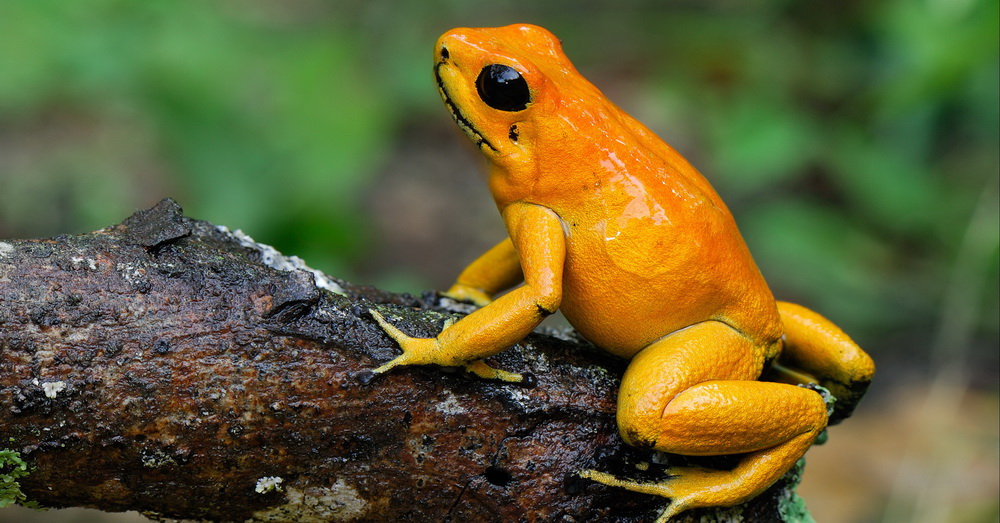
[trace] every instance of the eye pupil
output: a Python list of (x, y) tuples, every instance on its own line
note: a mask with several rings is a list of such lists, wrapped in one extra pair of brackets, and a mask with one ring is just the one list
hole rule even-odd
[(512, 67), (500, 64), (491, 64), (483, 68), (477, 79), (477, 90), (480, 97), (488, 106), (498, 110), (513, 112), (525, 109), (531, 100), (530, 93), (527, 83), (520, 73)]

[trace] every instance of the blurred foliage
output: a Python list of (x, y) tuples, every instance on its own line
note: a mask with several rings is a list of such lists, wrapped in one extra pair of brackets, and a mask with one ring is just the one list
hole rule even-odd
[[(526, 20), (548, 27), (562, 38), (568, 54), (591, 80), (693, 160), (728, 200), (761, 266), (778, 295), (807, 303), (841, 322), (878, 356), (928, 361), (930, 341), (945, 317), (943, 301), (953, 287), (975, 289), (952, 300), (970, 311), (974, 356), (995, 379), (998, 322), (997, 219), (973, 222), (976, 207), (996, 208), (1000, 131), (997, 0), (887, 0), (880, 2), (794, 2), (789, 0), (637, 2), (560, 1), (536, 2), (232, 0), (228, 1), (7, 0), (0, 7), (0, 238), (81, 232), (107, 225), (168, 195), (179, 199), (189, 215), (237, 228), (332, 273), (351, 277), (362, 272), (374, 232), (366, 202), (380, 191), (380, 170), (409, 133), (450, 125), (429, 76), (430, 46), (440, 32), (456, 25), (496, 25)], [(454, 273), (467, 260), (454, 260)]]

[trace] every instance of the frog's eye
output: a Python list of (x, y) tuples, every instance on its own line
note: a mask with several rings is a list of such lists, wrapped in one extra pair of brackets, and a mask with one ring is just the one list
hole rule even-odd
[(488, 106), (498, 110), (513, 112), (525, 109), (531, 101), (530, 92), (527, 83), (518, 71), (509, 66), (500, 64), (492, 64), (484, 67), (478, 77), (476, 83), (479, 96)]

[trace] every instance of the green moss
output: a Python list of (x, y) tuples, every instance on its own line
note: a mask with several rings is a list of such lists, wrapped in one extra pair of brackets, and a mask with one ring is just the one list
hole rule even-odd
[(815, 523), (805, 504), (804, 500), (796, 494), (796, 488), (801, 480), (801, 475), (804, 469), (805, 463), (804, 458), (799, 460), (796, 464), (787, 474), (788, 480), (788, 484), (778, 500), (778, 511), (781, 516), (783, 521), (787, 523)]
[(21, 459), (17, 452), (7, 449), (0, 449), (0, 509), (16, 503), (31, 508), (39, 508), (36, 502), (28, 502), (24, 494), (20, 489), (18, 479), (29, 475), (27, 463)]

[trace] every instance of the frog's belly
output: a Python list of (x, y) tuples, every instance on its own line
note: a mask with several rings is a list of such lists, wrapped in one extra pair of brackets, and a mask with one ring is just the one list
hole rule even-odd
[(683, 328), (706, 320), (720, 320), (763, 342), (781, 335), (773, 298), (741, 240), (737, 238), (698, 244), (649, 240), (632, 243), (630, 251), (623, 251), (608, 242), (579, 243), (570, 246), (564, 273), (562, 310), (569, 322), (586, 338), (611, 353), (628, 358), (654, 341)]
[(713, 318), (723, 305), (715, 297), (688, 289), (665, 292), (663, 282), (644, 280), (618, 280), (602, 278), (600, 273), (592, 273), (586, 282), (564, 281), (564, 295), (561, 308), (566, 318), (578, 332), (601, 348), (624, 358), (631, 358), (634, 354), (654, 341), (693, 324)]

